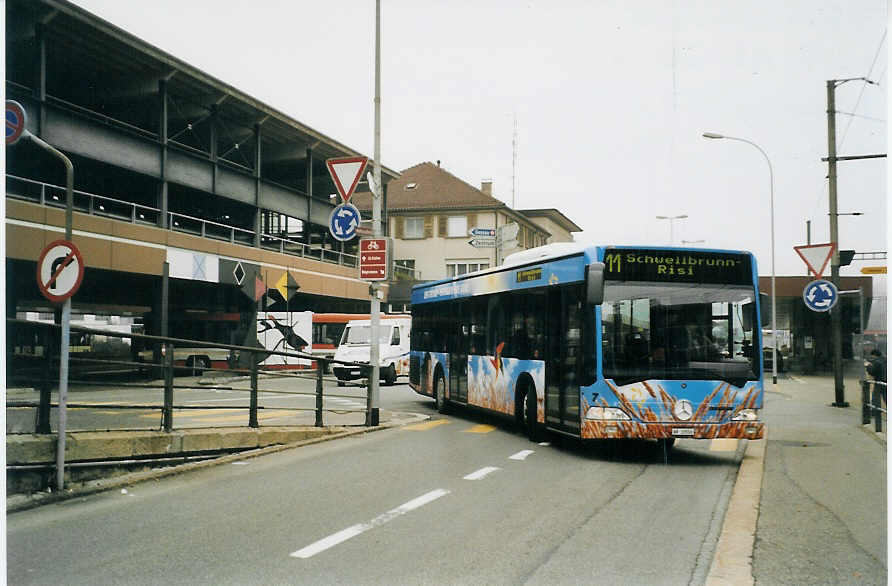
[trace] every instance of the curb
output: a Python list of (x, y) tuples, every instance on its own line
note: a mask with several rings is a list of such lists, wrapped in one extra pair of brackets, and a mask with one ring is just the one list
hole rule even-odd
[(749, 440), (732, 493), (710, 569), (705, 582), (707, 586), (734, 586), (755, 584), (752, 573), (752, 563), (757, 524), (759, 513), (762, 481), (764, 470), (764, 458), (767, 441), (767, 432), (762, 439), (757, 441)]
[[(286, 444), (275, 445), (221, 456), (213, 459), (187, 463), (160, 469), (133, 473), (106, 479), (95, 480), (75, 485), (65, 489), (64, 493), (37, 493), (29, 495), (15, 495), (7, 498), (6, 505), (7, 513), (19, 512), (45, 505), (85, 496), (135, 484), (149, 480), (153, 480), (260, 456), (338, 439), (391, 429), (418, 422), (429, 420), (432, 416), (413, 413), (393, 413), (393, 420), (374, 427), (360, 427), (330, 434), (325, 436)], [(340, 426), (326, 426), (337, 430)]]

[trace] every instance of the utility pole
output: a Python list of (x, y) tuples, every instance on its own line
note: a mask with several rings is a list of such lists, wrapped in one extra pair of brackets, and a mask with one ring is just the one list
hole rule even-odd
[[(831, 259), (831, 282), (839, 291), (839, 262), (837, 187), (836, 150), (835, 107), (835, 89), (838, 80), (828, 80), (826, 84), (827, 98), (828, 151), (829, 210), (830, 236), (831, 242), (835, 244)], [(841, 318), (842, 304), (838, 304), (837, 308), (831, 309), (831, 338), (833, 361), (835, 400), (832, 406), (843, 407), (849, 406), (845, 400), (843, 379)]]
[[(875, 86), (875, 82), (863, 77), (826, 80), (827, 104), (828, 156), (825, 160), (828, 164), (828, 176), (830, 239), (836, 246), (831, 258), (831, 283), (839, 290), (839, 271), (840, 265), (838, 233), (837, 179), (837, 161), (877, 158), (886, 157), (882, 154), (836, 157), (835, 88), (849, 81), (862, 81)], [(842, 303), (830, 311), (831, 315), (833, 365), (835, 384), (835, 400), (832, 406), (845, 407), (849, 405), (845, 400), (844, 392), (842, 350)]]
[[(375, 67), (374, 126), (374, 158), (372, 195), (372, 216), (373, 237), (378, 238), (383, 236), (381, 221), (382, 213), (382, 194), (380, 159), (381, 161), (380, 142), (380, 26), (380, 0), (376, 0)], [(379, 423), (379, 396), (380, 354), (379, 330), (380, 322), (380, 286), (378, 281), (373, 281), (370, 285), (371, 308), (370, 335), (370, 356), (371, 374), (370, 374), (366, 425), (376, 427)]]

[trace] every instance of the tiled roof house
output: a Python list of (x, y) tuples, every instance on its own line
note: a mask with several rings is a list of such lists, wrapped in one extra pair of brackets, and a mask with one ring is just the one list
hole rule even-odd
[[(492, 195), (492, 182), (484, 181), (479, 189), (458, 178), (438, 164), (424, 162), (402, 171), (399, 177), (390, 181), (386, 194), (387, 233), (394, 238), (394, 259), (397, 265), (411, 269), (415, 280), (437, 280), (496, 265), (506, 254), (552, 242), (572, 240), (571, 232), (581, 229), (556, 210), (531, 210), (531, 216), (512, 209)], [(499, 249), (478, 241), (476, 246), (470, 242), (473, 238), (468, 231), (474, 228), (499, 228), (513, 223), (518, 225), (516, 242)], [(371, 214), (372, 204), (370, 193), (355, 193), (352, 201), (368, 218)], [(397, 278), (408, 274), (397, 269)]]

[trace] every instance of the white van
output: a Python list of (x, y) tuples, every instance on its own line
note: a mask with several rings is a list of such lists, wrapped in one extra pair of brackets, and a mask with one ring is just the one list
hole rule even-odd
[[(399, 376), (408, 376), (411, 322), (411, 317), (394, 318), (382, 316), (379, 327), (379, 336), (380, 378), (388, 385), (394, 384)], [(368, 364), (370, 359), (370, 320), (351, 320), (346, 327), (334, 356), (335, 360)], [(333, 363), (332, 370), (338, 380), (339, 386), (343, 386), (344, 382), (348, 380), (363, 378), (362, 368)]]

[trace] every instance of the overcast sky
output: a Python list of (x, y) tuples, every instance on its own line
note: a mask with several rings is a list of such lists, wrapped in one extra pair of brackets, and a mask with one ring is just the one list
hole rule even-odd
[[(758, 149), (739, 141), (702, 139), (701, 133), (711, 131), (754, 141), (767, 153), (774, 170), (777, 275), (805, 275), (805, 266), (792, 247), (806, 243), (806, 220), (811, 220), (813, 243), (829, 242), (827, 164), (826, 80), (866, 76), (880, 85), (851, 81), (836, 89), (837, 115), (838, 155), (886, 153), (887, 130), (887, 6), (884, 0), (692, 0), (636, 1), (382, 0), (382, 163), (397, 172), (424, 161), (436, 162), (473, 186), (491, 177), (496, 197), (517, 208), (557, 208), (584, 229), (576, 240), (601, 244), (669, 244), (670, 224), (654, 216), (689, 216), (674, 222), (674, 242), (704, 240), (694, 246), (753, 250), (763, 275), (771, 273), (769, 167)], [(76, 4), (311, 127), (369, 156), (373, 154), (375, 1), (303, 2), (296, 0), (75, 0)], [(839, 217), (840, 248), (866, 252), (887, 250), (887, 160), (839, 162), (839, 211), (865, 214)], [(843, 268), (842, 275), (858, 275), (861, 267), (884, 264), (874, 261)]]

